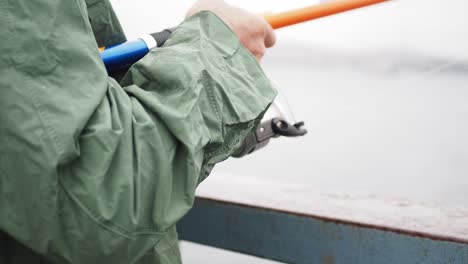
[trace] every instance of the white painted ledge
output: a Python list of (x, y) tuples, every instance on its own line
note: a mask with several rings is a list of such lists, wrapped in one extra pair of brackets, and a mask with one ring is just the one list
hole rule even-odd
[(412, 202), (405, 200), (392, 199), (363, 194), (325, 193), (316, 188), (304, 185), (300, 186), (285, 182), (264, 181), (224, 174), (220, 175), (215, 173), (200, 185), (197, 191), (198, 197), (273, 210), (323, 219), (327, 221), (335, 221), (345, 223), (361, 225), (435, 239), (464, 243), (468, 243), (468, 208), (442, 208), (432, 205)]

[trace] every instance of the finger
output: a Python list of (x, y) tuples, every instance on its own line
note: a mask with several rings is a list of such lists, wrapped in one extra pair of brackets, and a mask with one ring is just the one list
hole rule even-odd
[(264, 43), (266, 48), (269, 48), (275, 45), (276, 41), (276, 36), (274, 31), (272, 27), (265, 21), (265, 36)]

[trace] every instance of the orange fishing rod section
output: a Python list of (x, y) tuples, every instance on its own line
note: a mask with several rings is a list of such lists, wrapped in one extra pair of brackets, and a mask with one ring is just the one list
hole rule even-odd
[[(136, 40), (130, 41), (108, 48), (100, 48), (101, 53), (101, 58), (105, 65), (108, 72), (113, 72), (125, 69), (129, 67), (134, 63), (146, 55), (151, 49), (162, 46), (169, 37), (174, 29), (167, 29), (160, 32), (144, 35)], [(328, 2), (276, 14), (263, 16), (268, 23), (275, 29), (284, 27), (327, 16), (355, 9), (391, 0), (335, 0)]]
[(360, 8), (385, 2), (391, 0), (333, 0), (328, 2), (297, 9), (284, 12), (276, 14), (268, 15), (263, 16), (268, 23), (275, 29), (284, 27), (324, 17)]

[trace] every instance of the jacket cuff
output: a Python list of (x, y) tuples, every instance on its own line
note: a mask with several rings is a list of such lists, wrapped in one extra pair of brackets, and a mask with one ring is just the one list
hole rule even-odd
[(158, 115), (176, 138), (194, 152), (202, 149), (204, 154), (202, 178), (208, 174), (214, 164), (228, 158), (239, 146), (241, 142), (258, 124), (276, 95), (276, 90), (259, 65), (256, 59), (241, 43), (233, 31), (218, 17), (212, 12), (202, 11), (186, 19), (174, 32), (162, 48), (155, 49), (132, 67), (122, 81), (123, 86), (135, 84), (140, 88), (133, 87), (126, 90), (134, 95), (149, 111)]

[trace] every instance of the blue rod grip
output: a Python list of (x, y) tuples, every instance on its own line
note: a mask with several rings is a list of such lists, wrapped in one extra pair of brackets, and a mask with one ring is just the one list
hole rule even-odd
[(110, 47), (101, 52), (101, 58), (104, 63), (106, 68), (109, 73), (121, 70), (126, 70), (133, 64), (142, 58), (148, 53), (150, 49), (157, 47), (162, 47), (164, 44), (170, 37), (175, 28), (170, 28), (159, 32), (143, 36), (142, 38), (133, 41), (129, 41), (118, 45)]
[(108, 72), (114, 72), (119, 70), (128, 69), (131, 65), (145, 56), (149, 51), (149, 50), (145, 42), (141, 38), (136, 40), (130, 41), (108, 48), (101, 52), (101, 58), (104, 63), (106, 68)]

